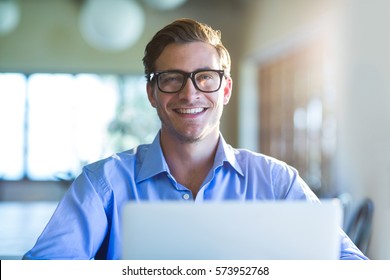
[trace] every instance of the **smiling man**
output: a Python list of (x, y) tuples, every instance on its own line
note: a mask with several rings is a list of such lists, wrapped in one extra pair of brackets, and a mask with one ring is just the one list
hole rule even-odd
[(177, 182), (191, 190), (194, 198), (212, 166), (214, 159), (219, 137), (219, 125), (224, 106), (229, 102), (232, 86), (232, 82), (227, 69), (226, 74), (222, 67), (219, 55), (215, 47), (205, 42), (191, 42), (189, 43), (171, 44), (166, 47), (156, 61), (154, 67), (156, 71), (148, 75), (149, 79), (147, 90), (150, 102), (157, 110), (161, 123), (160, 142), (166, 160), (173, 176)]
[[(220, 32), (204, 24), (188, 19), (180, 19), (168, 25), (156, 33), (145, 49), (144, 63), (147, 80), (146, 90), (151, 105), (155, 107), (161, 122), (161, 128), (153, 143), (141, 145), (133, 149), (116, 154), (108, 158), (85, 166), (59, 204), (52, 218), (32, 249), (24, 255), (24, 259), (120, 259), (122, 255), (121, 224), (121, 210), (128, 201), (150, 201), (173, 200), (197, 203), (228, 200), (243, 201), (278, 200), (290, 200), (297, 199), (318, 202), (318, 199), (301, 178), (295, 169), (282, 162), (268, 156), (242, 149), (236, 149), (227, 144), (220, 132), (220, 119), (225, 105), (229, 102), (232, 92), (232, 79), (230, 75), (230, 55), (221, 42)], [(366, 259), (346, 235), (341, 232), (340, 259)]]

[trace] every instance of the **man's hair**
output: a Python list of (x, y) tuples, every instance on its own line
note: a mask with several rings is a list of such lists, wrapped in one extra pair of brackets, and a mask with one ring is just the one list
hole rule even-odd
[(183, 18), (175, 21), (158, 31), (147, 45), (145, 51), (143, 61), (146, 76), (147, 76), (155, 71), (155, 62), (168, 44), (175, 43), (184, 44), (194, 42), (202, 42), (207, 43), (215, 47), (219, 55), (222, 68), (225, 72), (226, 75), (230, 75), (231, 62), (229, 53), (222, 43), (221, 38), (221, 31), (213, 29), (209, 26), (191, 19)]

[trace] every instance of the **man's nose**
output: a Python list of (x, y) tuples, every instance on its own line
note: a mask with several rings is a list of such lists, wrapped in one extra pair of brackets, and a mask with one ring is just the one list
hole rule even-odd
[(186, 83), (181, 91), (178, 93), (180, 98), (185, 98), (190, 100), (193, 99), (197, 99), (199, 96), (199, 92), (197, 88), (195, 86), (192, 79), (189, 76), (186, 81)]

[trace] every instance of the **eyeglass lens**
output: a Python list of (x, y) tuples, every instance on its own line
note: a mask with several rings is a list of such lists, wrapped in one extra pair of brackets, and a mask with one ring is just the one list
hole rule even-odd
[[(181, 90), (185, 85), (187, 81), (189, 74), (184, 73), (180, 72), (170, 71), (168, 72), (164, 72), (159, 74), (158, 79), (158, 85), (160, 90), (164, 92), (171, 93), (177, 92)], [(191, 79), (197, 89), (201, 91), (208, 92), (218, 91), (221, 83), (221, 78), (220, 73), (216, 71), (207, 70), (194, 73), (193, 77)]]

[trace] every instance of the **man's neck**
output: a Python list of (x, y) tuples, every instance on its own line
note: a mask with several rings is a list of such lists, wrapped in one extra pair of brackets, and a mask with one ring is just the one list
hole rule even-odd
[(165, 158), (171, 173), (178, 182), (191, 190), (195, 197), (203, 182), (213, 165), (214, 159), (218, 144), (219, 136), (219, 132), (209, 135), (205, 138), (194, 142), (187, 142), (179, 141), (178, 139), (167, 133), (161, 132), (160, 141)]

